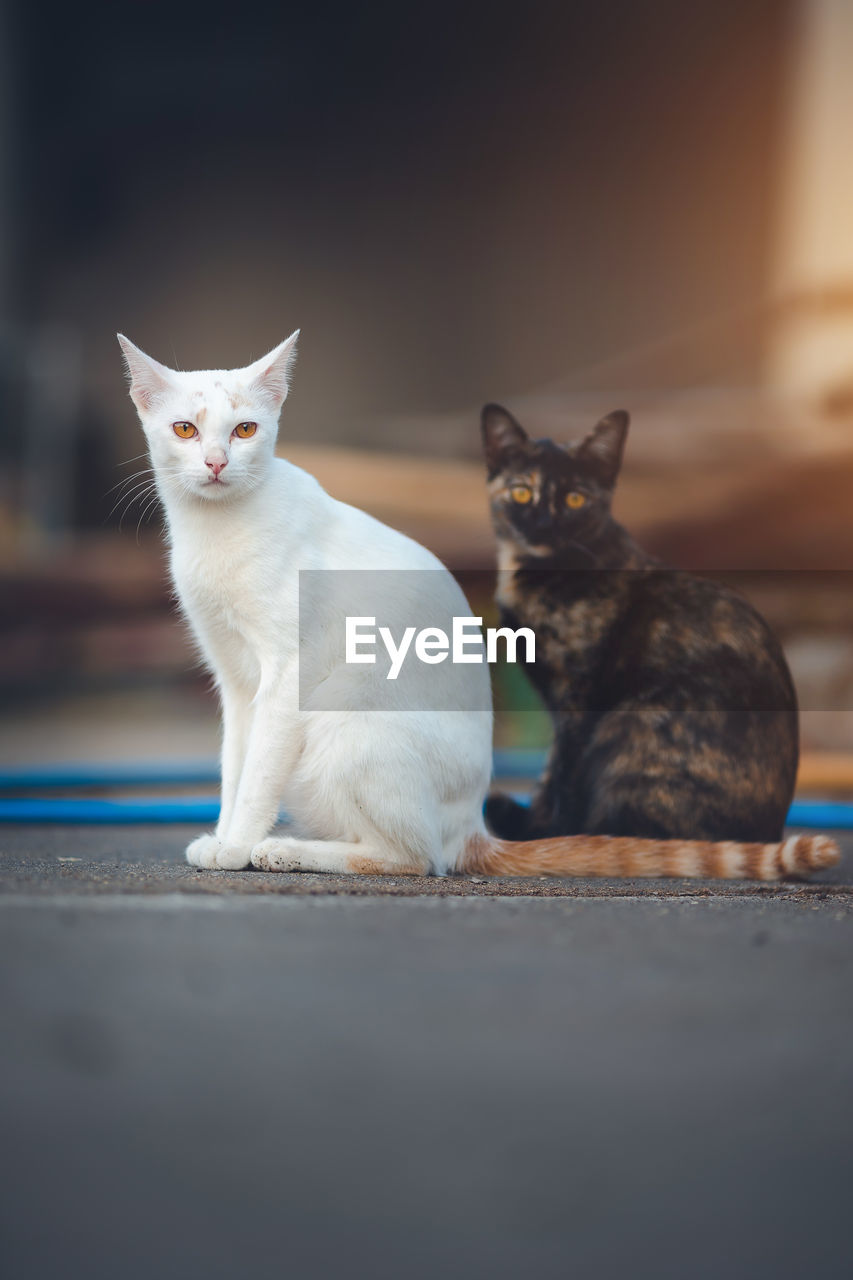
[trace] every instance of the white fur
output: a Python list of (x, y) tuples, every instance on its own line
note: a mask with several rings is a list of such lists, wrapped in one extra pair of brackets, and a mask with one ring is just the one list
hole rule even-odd
[[(333, 667), (341, 659), (325, 649), (322, 605), (300, 623), (309, 636), (319, 707), (327, 682), (344, 681), (352, 711), (313, 709), (310, 687), (300, 710), (298, 680), (298, 571), (309, 569), (424, 569), (422, 606), (434, 604), (437, 616), (471, 613), (456, 582), (428, 550), (359, 510), (331, 498), (309, 474), (274, 455), (278, 417), (284, 401), (298, 333), (244, 370), (177, 372), (160, 365), (119, 334), (131, 379), (130, 390), (145, 432), (168, 527), (172, 575), (184, 611), (220, 692), (223, 722), (221, 815), (215, 833), (194, 839), (185, 853), (189, 862), (202, 867), (336, 871), (365, 870), (365, 859), (383, 871), (417, 870), (442, 874), (455, 867), (468, 837), (485, 832), (481, 814), (491, 768), (491, 711), (426, 711), (400, 707), (400, 691), (379, 666)], [(268, 839), (281, 804), (293, 818), (298, 838)], [(487, 667), (465, 666), (464, 679), (481, 681), (479, 706), (490, 707)], [(176, 420), (196, 424), (198, 437), (179, 440), (171, 427)], [(417, 676), (407, 695), (414, 706), (428, 706), (427, 687), (417, 688)], [(235, 438), (234, 427), (247, 420), (259, 424), (252, 439)], [(424, 666), (422, 679), (435, 681), (436, 668)]]

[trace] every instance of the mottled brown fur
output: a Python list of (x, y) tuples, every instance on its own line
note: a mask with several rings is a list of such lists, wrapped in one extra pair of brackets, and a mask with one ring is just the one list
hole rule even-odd
[[(611, 414), (580, 444), (561, 447), (549, 441), (533, 441), (504, 409), (487, 405), (482, 419), (499, 566), (497, 597), (504, 625), (532, 627), (536, 635), (536, 659), (525, 670), (553, 716), (555, 736), (548, 767), (529, 810), (502, 796), (490, 797), (486, 818), (497, 836), (517, 841), (577, 834), (740, 842), (762, 846), (780, 840), (795, 781), (798, 755), (798, 720), (795, 694), (782, 650), (762, 618), (742, 598), (715, 582), (666, 568), (643, 551), (611, 516), (610, 505), (627, 433), (627, 414)], [(744, 855), (752, 872), (758, 855)]]

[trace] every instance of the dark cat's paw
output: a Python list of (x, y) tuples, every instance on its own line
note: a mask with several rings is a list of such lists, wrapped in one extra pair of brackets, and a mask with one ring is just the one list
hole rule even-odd
[(489, 829), (500, 838), (510, 840), (521, 840), (526, 838), (530, 820), (530, 809), (519, 803), (506, 794), (496, 793), (489, 796), (485, 802), (484, 815)]

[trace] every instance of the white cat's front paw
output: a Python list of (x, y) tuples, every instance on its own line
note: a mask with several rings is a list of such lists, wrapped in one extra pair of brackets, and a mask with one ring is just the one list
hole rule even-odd
[(254, 847), (251, 852), (251, 865), (257, 869), (265, 871), (288, 872), (301, 870), (298, 848), (298, 842), (287, 837), (267, 839)]
[(210, 869), (224, 869), (239, 870), (249, 866), (251, 849), (246, 846), (227, 844), (215, 835), (206, 834), (199, 837), (190, 843), (186, 850), (186, 860), (193, 866)]
[(193, 840), (186, 848), (185, 856), (188, 863), (197, 867), (211, 867), (216, 865), (215, 858), (219, 843), (216, 837), (211, 835), (202, 835)]

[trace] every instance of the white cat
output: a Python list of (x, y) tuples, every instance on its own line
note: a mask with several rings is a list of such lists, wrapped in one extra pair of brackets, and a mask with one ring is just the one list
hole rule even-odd
[[(366, 570), (414, 572), (418, 598), (397, 603), (440, 618), (471, 613), (458, 585), (431, 552), (363, 512), (333, 499), (306, 472), (275, 456), (277, 426), (296, 350), (298, 332), (249, 367), (228, 371), (177, 372), (157, 363), (119, 334), (130, 377), (130, 392), (144, 429), (168, 528), (172, 575), (182, 607), (219, 689), (223, 720), (221, 814), (215, 833), (200, 836), (186, 848), (188, 862), (204, 868), (443, 874), (455, 870), (501, 874), (706, 875), (771, 878), (828, 864), (836, 859), (831, 840), (803, 837), (768, 846), (713, 845), (579, 836), (514, 845), (487, 835), (481, 812), (491, 773), (492, 721), (487, 667), (443, 665), (444, 709), (433, 708), (436, 667), (422, 665), (404, 686), (386, 679), (381, 665), (346, 667), (331, 639), (330, 612), (342, 580), (351, 583), (356, 606), (358, 575)], [(269, 838), (282, 803), (293, 821), (294, 835)], [(300, 571), (314, 570), (313, 588), (300, 596)]]

